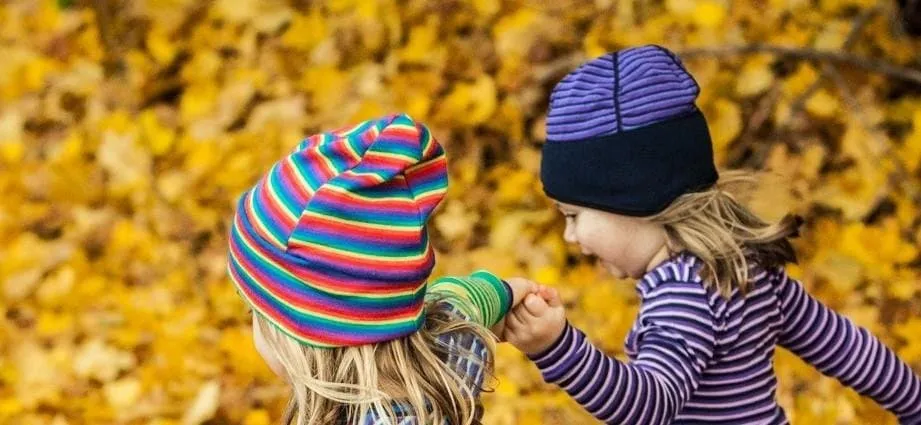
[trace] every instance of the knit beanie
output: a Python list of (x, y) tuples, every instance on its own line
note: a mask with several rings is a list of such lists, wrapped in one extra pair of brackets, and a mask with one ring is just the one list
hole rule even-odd
[(287, 334), (308, 345), (319, 347), (351, 346), (392, 340), (415, 332), (422, 325), (426, 282), (434, 265), (434, 254), (424, 225), (446, 193), (447, 181), (445, 152), (426, 127), (405, 115), (393, 115), (305, 138), (289, 155), (281, 159), (250, 189), (239, 198), (229, 237), (229, 274), (239, 293), (253, 310)]
[(632, 216), (649, 216), (660, 212), (683, 194), (711, 187), (719, 179), (713, 160), (712, 145), (705, 118), (694, 103), (700, 88), (675, 54), (659, 46), (649, 45), (620, 50), (589, 61), (566, 76), (552, 91), (546, 125), (547, 137), (542, 154), (541, 177), (546, 195), (562, 202)]

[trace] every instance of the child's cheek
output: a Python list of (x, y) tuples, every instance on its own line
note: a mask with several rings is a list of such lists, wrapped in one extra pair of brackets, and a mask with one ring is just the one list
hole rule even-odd
[(257, 351), (273, 372), (280, 377), (284, 377), (285, 375), (284, 369), (275, 354), (270, 348), (255, 320), (253, 322), (253, 338), (255, 347)]

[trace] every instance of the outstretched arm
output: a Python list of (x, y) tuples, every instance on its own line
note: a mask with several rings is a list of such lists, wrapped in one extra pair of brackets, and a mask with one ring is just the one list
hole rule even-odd
[(783, 323), (778, 342), (782, 347), (786, 348), (828, 376), (833, 377), (865, 396), (872, 398), (879, 404), (899, 417), (901, 423), (921, 424), (921, 378), (905, 363), (866, 329), (856, 325), (848, 319), (838, 314), (808, 294), (800, 283), (784, 274), (777, 284), (777, 290), (780, 298)]

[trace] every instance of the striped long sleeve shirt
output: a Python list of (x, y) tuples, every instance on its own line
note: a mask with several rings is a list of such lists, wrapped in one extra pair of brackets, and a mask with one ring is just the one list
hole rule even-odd
[(595, 417), (608, 424), (787, 424), (787, 418), (775, 398), (777, 383), (773, 368), (774, 346), (785, 347), (825, 374), (869, 397), (896, 415), (902, 424), (921, 424), (921, 378), (867, 330), (836, 313), (808, 294), (799, 282), (787, 276), (782, 268), (759, 272), (753, 278), (754, 285), (746, 296), (735, 292), (729, 299), (703, 287), (699, 274), (700, 260), (685, 252), (654, 269), (636, 283), (642, 306), (626, 341), (627, 364), (610, 357), (590, 343), (582, 332), (569, 325), (554, 346), (532, 357), (547, 382), (560, 386)]
[[(512, 292), (507, 283), (487, 271), (479, 271), (468, 277), (445, 277), (437, 279), (428, 288), (427, 302), (442, 302), (443, 311), (459, 320), (472, 321), (486, 327), (491, 327), (503, 319), (511, 306)], [(446, 366), (465, 379), (466, 387), (478, 402), (487, 372), (484, 367), (489, 359), (488, 343), (474, 333), (456, 331), (439, 335), (438, 343), (443, 344), (449, 354), (443, 359)], [(420, 423), (411, 406), (396, 401), (391, 405), (398, 417), (397, 423), (372, 411), (364, 418), (363, 425), (419, 425)], [(477, 408), (477, 417), (481, 416), (482, 410), (478, 403)]]

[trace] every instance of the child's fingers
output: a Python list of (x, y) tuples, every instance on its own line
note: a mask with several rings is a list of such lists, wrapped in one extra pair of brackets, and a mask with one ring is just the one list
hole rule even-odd
[(551, 297), (551, 288), (542, 284), (538, 289), (537, 294), (546, 301), (549, 302)]
[(523, 302), (523, 305), (525, 309), (530, 315), (535, 317), (539, 317), (543, 315), (547, 312), (549, 305), (539, 296), (531, 294), (526, 297)]
[(517, 277), (509, 278), (505, 280), (506, 282), (512, 290), (512, 305), (517, 306), (525, 296), (538, 290), (535, 283), (523, 278)]
[(505, 331), (504, 338), (505, 336), (505, 342), (511, 343), (515, 347), (520, 349), (520, 346), (524, 340), (523, 336), (521, 335), (519, 330), (516, 330), (509, 327)]
[(505, 317), (506, 325), (506, 330), (518, 330), (522, 329), (526, 326), (524, 321), (520, 315), (519, 309), (517, 308), (510, 311)]
[(562, 306), (562, 301), (557, 290), (553, 288), (543, 287), (541, 289), (541, 296), (547, 303), (551, 307), (557, 307)]
[(503, 320), (501, 320), (490, 328), (490, 330), (497, 338), (499, 342), (504, 342), (506, 339), (505, 334), (506, 336), (506, 321), (503, 317)]

